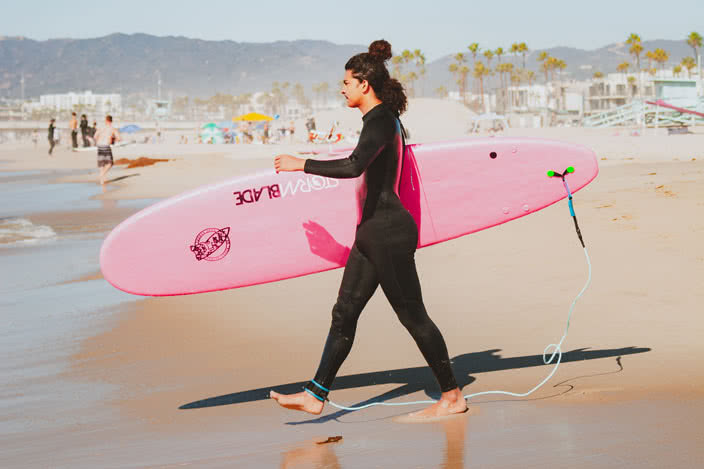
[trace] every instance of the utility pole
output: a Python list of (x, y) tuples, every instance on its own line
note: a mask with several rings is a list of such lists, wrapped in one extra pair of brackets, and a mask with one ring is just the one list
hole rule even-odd
[(24, 74), (22, 71), (21, 76), (21, 81), (20, 79), (21, 88), (21, 120), (25, 120), (24, 110), (25, 94), (25, 81)]
[(161, 100), (161, 87), (162, 83), (161, 74), (160, 70), (157, 70), (157, 74), (158, 78), (157, 83), (157, 88), (158, 92), (157, 99), (160, 100)]

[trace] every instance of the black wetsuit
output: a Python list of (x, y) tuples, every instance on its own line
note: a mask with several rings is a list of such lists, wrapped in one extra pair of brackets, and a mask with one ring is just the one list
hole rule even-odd
[(53, 123), (50, 123), (50, 124), (48, 128), (48, 139), (50, 146), (48, 153), (51, 155), (55, 146), (56, 142), (54, 138), (55, 131), (55, 127)]
[(364, 307), (379, 285), (402, 323), (411, 334), (437, 379), (443, 393), (457, 387), (444, 340), (440, 332), (428, 315), (424, 307), (414, 257), (418, 241), (418, 229), (413, 218), (399, 200), (398, 190), (403, 151), (403, 144), (400, 122), (394, 112), (382, 103), (364, 114), (363, 127), (357, 147), (348, 158), (324, 161), (308, 159), (305, 163), (304, 172), (332, 178), (356, 178), (364, 173), (366, 180), (366, 192), (361, 219), (356, 231), (356, 237), (346, 264), (337, 300), (332, 312), (332, 322), (319, 367), (314, 379), (315, 383), (310, 383), (305, 387), (321, 398), (328, 394), (322, 388), (329, 389), (341, 365), (351, 350), (358, 319)]

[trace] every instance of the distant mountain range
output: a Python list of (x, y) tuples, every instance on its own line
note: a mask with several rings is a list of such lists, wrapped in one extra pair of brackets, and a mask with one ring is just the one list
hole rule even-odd
[[(145, 34), (113, 34), (93, 39), (55, 39), (42, 41), (13, 37), (0, 37), (0, 97), (17, 98), (21, 96), (21, 77), (24, 73), (26, 97), (36, 97), (43, 94), (90, 90), (96, 93), (118, 92), (124, 95), (137, 94), (156, 96), (158, 74), (162, 78), (162, 95), (205, 97), (218, 93), (237, 94), (268, 90), (273, 82), (302, 83), (308, 96), (313, 96), (311, 86), (326, 81), (335, 91), (347, 59), (354, 54), (367, 50), (365, 45), (340, 45), (325, 41), (305, 40), (264, 43), (246, 43), (230, 41), (209, 41), (179, 37), (158, 37)], [(591, 51), (564, 47), (545, 49), (549, 54), (565, 61), (568, 67), (563, 73), (564, 78), (585, 79), (598, 70), (604, 73), (614, 72), (618, 63), (632, 60), (626, 44), (613, 44)], [(449, 55), (426, 64), (426, 73), (416, 86), (419, 94), (432, 95), (439, 86), (456, 89), (455, 81), (447, 69), (453, 58)], [(684, 40), (657, 40), (643, 42), (644, 50), (664, 49), (670, 53), (670, 64), (679, 63), (684, 56), (693, 56), (693, 51)], [(539, 83), (543, 76), (535, 59), (540, 51), (530, 51), (526, 58), (526, 67), (535, 71)], [(504, 56), (503, 60), (521, 64), (522, 57)], [(647, 60), (641, 55), (641, 66), (647, 66)], [(471, 54), (465, 49), (466, 54), (471, 61)]]

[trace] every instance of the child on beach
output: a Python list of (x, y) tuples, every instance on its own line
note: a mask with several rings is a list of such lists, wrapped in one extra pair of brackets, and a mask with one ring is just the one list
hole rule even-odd
[(112, 127), (112, 116), (107, 114), (105, 121), (105, 126), (97, 130), (95, 134), (95, 140), (97, 148), (97, 164), (100, 171), (100, 184), (105, 185), (105, 176), (113, 165), (113, 158), (111, 144), (115, 143), (121, 140), (120, 134), (116, 129)]

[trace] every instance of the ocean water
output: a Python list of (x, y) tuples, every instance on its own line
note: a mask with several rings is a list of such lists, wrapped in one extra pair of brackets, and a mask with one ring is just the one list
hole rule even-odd
[[(0, 172), (0, 249), (46, 244), (58, 240), (59, 236), (51, 226), (35, 224), (25, 217), (34, 213), (43, 213), (55, 211), (89, 210), (103, 207), (105, 202), (94, 197), (102, 193), (101, 187), (94, 183), (58, 183), (52, 182), (59, 177), (71, 174), (83, 174), (87, 171), (47, 171), (34, 170), (15, 172)], [(116, 206), (125, 207), (142, 208), (156, 201), (155, 199), (136, 200), (109, 202)]]
[[(97, 184), (56, 184), (52, 182), (57, 172), (28, 171), (19, 173), (0, 173), (0, 317), (3, 323), (0, 336), (0, 447), (11, 448), (13, 441), (44, 432), (51, 433), (67, 425), (97, 422), (106, 416), (79, 412), (87, 401), (103, 399), (110, 390), (108, 386), (72, 381), (65, 377), (70, 357), (78, 351), (83, 340), (98, 333), (111, 325), (117, 314), (124, 306), (140, 299), (116, 289), (103, 280), (74, 281), (99, 271), (99, 249), (106, 233), (59, 234), (50, 226), (32, 224), (28, 217), (34, 213), (100, 208), (102, 202), (91, 198), (102, 191)], [(154, 201), (148, 200), (123, 204), (138, 209)]]

